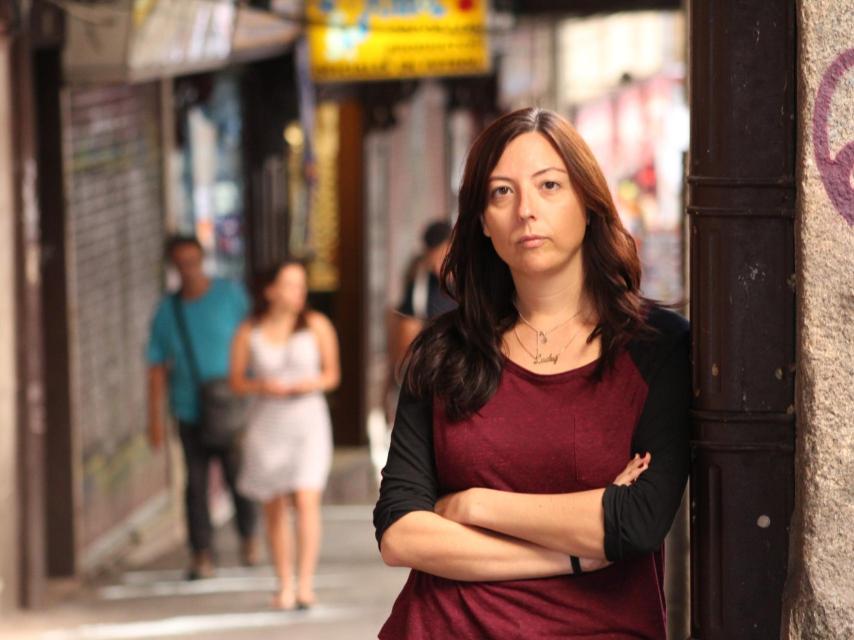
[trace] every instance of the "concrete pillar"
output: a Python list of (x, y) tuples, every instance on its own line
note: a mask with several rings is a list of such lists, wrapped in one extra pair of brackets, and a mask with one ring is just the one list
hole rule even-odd
[(14, 193), (12, 151), (12, 115), (9, 40), (4, 36), (0, 36), (0, 514), (4, 514), (0, 521), (0, 618), (18, 605), (18, 506), (17, 429), (15, 333), (15, 266)]
[(851, 561), (854, 544), (854, 316), (854, 145), (854, 0), (802, 0), (798, 3), (799, 23), (799, 151), (797, 231), (798, 359), (796, 473), (796, 502), (791, 531), (789, 576), (783, 610), (783, 638), (854, 638), (854, 566)]

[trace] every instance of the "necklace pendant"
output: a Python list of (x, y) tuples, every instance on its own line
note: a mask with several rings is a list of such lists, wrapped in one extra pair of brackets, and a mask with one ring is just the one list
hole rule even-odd
[(547, 341), (547, 337), (545, 333), (541, 331), (539, 331), (539, 337), (542, 344), (546, 344), (548, 340)]
[(549, 363), (556, 364), (558, 360), (559, 354), (552, 353), (545, 355), (537, 353), (534, 359), (534, 364), (536, 365), (545, 364)]

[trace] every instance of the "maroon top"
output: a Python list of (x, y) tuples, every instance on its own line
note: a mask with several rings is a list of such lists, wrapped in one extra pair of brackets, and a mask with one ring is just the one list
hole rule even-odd
[[(647, 494), (666, 476), (672, 476), (677, 507), (687, 469), (687, 435), (678, 437), (679, 470), (666, 469), (666, 438), (651, 436), (639, 444), (636, 432), (644, 414), (665, 422), (660, 411), (650, 409), (650, 380), (673, 350), (673, 335), (669, 335), (665, 351), (653, 347), (624, 351), (598, 384), (588, 379), (596, 362), (568, 372), (551, 375), (536, 374), (506, 360), (498, 391), (473, 417), (451, 424), (437, 402), (432, 410), (433, 468), (423, 475), (434, 475), (436, 495), (480, 487), (516, 492), (554, 494), (609, 487), (604, 503), (606, 520), (606, 555), (616, 563), (600, 571), (549, 578), (495, 582), (461, 582), (413, 570), (380, 634), (380, 639), (501, 638), (665, 639), (662, 541), (675, 511), (668, 496), (663, 533), (649, 534), (652, 524), (634, 512), (648, 511), (649, 498), (609, 485), (624, 468), (633, 452), (650, 450), (653, 455)], [(403, 459), (416, 454), (417, 446), (407, 444), (406, 433), (417, 420), (407, 420), (405, 402), (394, 428), (401, 430), (395, 455)], [(404, 465), (390, 459), (383, 482), (385, 492), (404, 481), (394, 471)], [(642, 529), (652, 540), (648, 547), (623, 551), (632, 546), (631, 530)], [(670, 397), (670, 404), (688, 407), (679, 397), (687, 388), (687, 384), (659, 392), (655, 396)], [(676, 360), (687, 362), (687, 349), (680, 349)], [(688, 432), (682, 409), (679, 430)], [(660, 452), (661, 464), (656, 470), (656, 442)], [(383, 495), (377, 510), (392, 499)], [(688, 370), (680, 364), (678, 370), (684, 378)], [(403, 515), (403, 506), (390, 519)]]

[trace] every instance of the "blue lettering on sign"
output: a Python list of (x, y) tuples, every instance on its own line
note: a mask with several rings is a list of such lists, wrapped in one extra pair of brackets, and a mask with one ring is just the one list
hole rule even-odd
[[(426, 13), (436, 17), (446, 16), (447, 9), (443, 0), (368, 0), (365, 9), (365, 14), (386, 17), (410, 17)], [(337, 12), (339, 3), (335, 0), (321, 0), (319, 4), (319, 10), (326, 14)]]
[(443, 16), (447, 12), (443, 2), (439, 0), (369, 0), (367, 4), (367, 9), (368, 13), (385, 17), (402, 17), (415, 16), (423, 13), (427, 13), (437, 16)]
[[(448, 11), (443, 0), (368, 0), (363, 16), (381, 16), (385, 18), (402, 18), (414, 16), (424, 13), (428, 13), (438, 18), (444, 16)], [(318, 7), (322, 13), (334, 13), (339, 9), (337, 0), (320, 0)]]

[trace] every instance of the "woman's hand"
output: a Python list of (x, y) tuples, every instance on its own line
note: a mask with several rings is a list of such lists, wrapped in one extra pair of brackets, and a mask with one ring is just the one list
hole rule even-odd
[(313, 378), (309, 378), (292, 383), (285, 383), (275, 379), (269, 379), (262, 382), (263, 394), (283, 398), (312, 393), (320, 389), (320, 385), (318, 380)]
[(295, 383), (291, 386), (291, 393), (294, 395), (299, 395), (312, 393), (320, 390), (321, 387), (317, 379), (304, 379), (306, 380), (301, 380)]
[(647, 452), (643, 457), (636, 454), (628, 463), (626, 467), (615, 479), (611, 484), (622, 486), (628, 486), (634, 483), (637, 479), (649, 466), (651, 459), (651, 454)]
[(613, 563), (604, 559), (595, 559), (582, 557), (578, 559), (583, 573), (591, 572), (599, 570), (611, 565)]
[(265, 395), (283, 398), (292, 396), (295, 392), (295, 386), (276, 379), (265, 379), (261, 385), (262, 393)]

